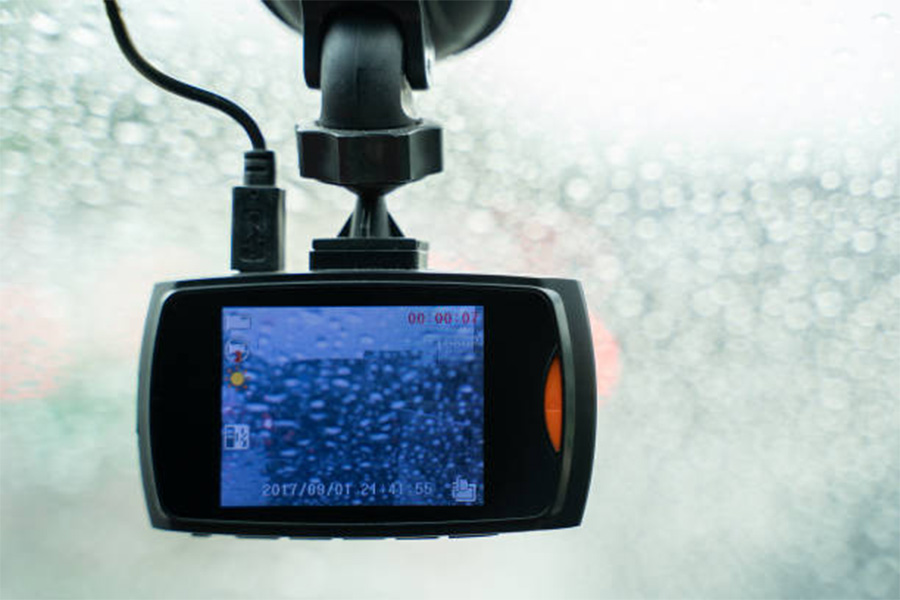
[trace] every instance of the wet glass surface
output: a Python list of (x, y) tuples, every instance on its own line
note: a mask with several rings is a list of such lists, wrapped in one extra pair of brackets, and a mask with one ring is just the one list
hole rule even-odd
[[(497, 36), (469, 53), (434, 66), (434, 89), (417, 97), (419, 113), (445, 128), (445, 172), (391, 194), (388, 205), (405, 233), (430, 241), (434, 269), (555, 275), (582, 279), (593, 318), (601, 397), (597, 452), (587, 513), (580, 529), (469, 540), (322, 542), (202, 539), (150, 529), (143, 504), (134, 431), (137, 357), (152, 282), (227, 272), (231, 185), (238, 184), (246, 136), (228, 118), (155, 89), (132, 71), (115, 47), (99, 2), (64, 0), (0, 0), (0, 511), (0, 595), (12, 598), (232, 597), (737, 598), (897, 598), (900, 594), (900, 308), (900, 10), (890, 1), (742, 2), (517, 3)], [(166, 71), (234, 98), (255, 115), (279, 159), (279, 179), (288, 192), (289, 267), (304, 271), (311, 238), (337, 234), (353, 204), (348, 192), (298, 178), (293, 124), (316, 118), (319, 96), (302, 85), (298, 40), (256, 1), (122, 2), (127, 22), (140, 49)]]

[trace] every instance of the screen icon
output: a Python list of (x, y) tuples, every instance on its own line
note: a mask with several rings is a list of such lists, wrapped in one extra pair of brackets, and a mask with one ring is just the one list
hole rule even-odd
[(245, 450), (250, 448), (250, 434), (249, 425), (225, 425), (223, 431), (223, 445), (225, 450)]
[(233, 362), (239, 363), (245, 360), (249, 357), (249, 350), (248, 345), (244, 340), (232, 339), (227, 342), (226, 347), (226, 356)]
[(470, 483), (467, 480), (458, 476), (452, 485), (452, 497), (456, 502), (465, 503), (470, 503), (476, 500), (477, 483)]
[(251, 328), (251, 319), (248, 315), (234, 314), (227, 314), (225, 317), (225, 330), (245, 330)]

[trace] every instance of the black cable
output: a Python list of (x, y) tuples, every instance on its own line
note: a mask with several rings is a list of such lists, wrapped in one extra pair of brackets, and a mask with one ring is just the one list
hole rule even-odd
[(266, 150), (264, 138), (257, 124), (247, 112), (232, 101), (209, 91), (187, 84), (161, 72), (146, 61), (133, 45), (121, 16), (116, 0), (104, 0), (106, 10), (116, 40), (122, 52), (134, 68), (154, 84), (170, 92), (190, 100), (196, 101), (226, 113), (241, 125), (248, 135), (255, 150)]

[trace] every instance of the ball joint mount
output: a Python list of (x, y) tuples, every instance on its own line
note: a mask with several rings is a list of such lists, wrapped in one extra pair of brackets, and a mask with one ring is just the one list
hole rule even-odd
[(405, 237), (387, 210), (385, 195), (397, 188), (442, 170), (442, 130), (437, 124), (408, 115), (412, 102), (411, 89), (428, 89), (429, 71), (436, 49), (438, 57), (463, 50), (490, 34), (504, 18), (511, 2), (441, 2), (418, 0), (359, 2), (304, 0), (300, 2), (266, 1), (268, 8), (303, 35), (304, 76), (308, 87), (321, 90), (321, 114), (316, 122), (296, 126), (300, 176), (344, 187), (356, 195), (356, 208), (335, 239), (315, 239), (310, 254), (310, 269), (426, 269), (428, 242)]

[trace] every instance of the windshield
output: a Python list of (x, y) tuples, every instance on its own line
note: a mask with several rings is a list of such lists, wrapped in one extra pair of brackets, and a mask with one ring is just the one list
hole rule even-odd
[[(239, 183), (245, 134), (225, 116), (157, 90), (133, 71), (116, 48), (100, 1), (7, 0), (0, 2), (0, 337), (1, 595), (5, 597), (664, 598), (897, 598), (900, 590), (900, 11), (890, 2), (518, 2), (494, 36), (462, 55), (434, 64), (432, 89), (416, 95), (418, 114), (444, 127), (444, 172), (398, 190), (387, 198), (393, 215), (406, 234), (429, 242), (433, 270), (536, 274), (581, 279), (591, 309), (600, 394), (595, 465), (584, 523), (579, 529), (466, 540), (331, 542), (192, 537), (150, 529), (142, 493), (134, 427), (140, 337), (153, 282), (228, 272), (230, 187)], [(294, 125), (318, 116), (319, 95), (303, 85), (298, 37), (256, 1), (122, 2), (135, 43), (160, 69), (233, 98), (254, 115), (278, 155), (280, 185), (288, 190), (288, 268), (305, 271), (311, 239), (336, 235), (353, 206), (351, 193), (298, 177)]]

